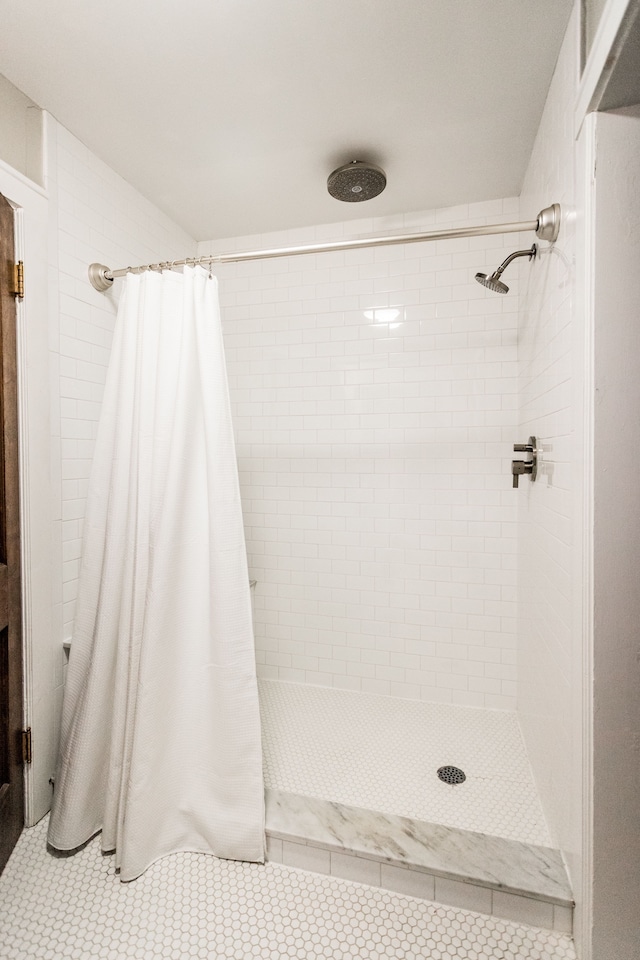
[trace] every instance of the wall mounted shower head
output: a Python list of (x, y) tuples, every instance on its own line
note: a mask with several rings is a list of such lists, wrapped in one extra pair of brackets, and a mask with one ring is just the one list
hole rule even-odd
[(347, 202), (361, 202), (372, 198), (380, 194), (386, 188), (386, 176), (383, 170), (373, 164), (360, 161), (353, 161), (338, 168), (331, 173), (327, 181), (327, 188), (330, 194), (336, 199)]
[(513, 259), (524, 256), (528, 256), (530, 260), (536, 257), (537, 247), (534, 243), (529, 250), (523, 250), (515, 252), (508, 256), (498, 268), (489, 276), (483, 273), (476, 273), (475, 277), (476, 281), (494, 292), (504, 294), (508, 292), (509, 288), (500, 278), (503, 272)]
[(495, 275), (487, 276), (486, 274), (478, 272), (475, 276), (475, 280), (493, 292), (504, 294), (508, 293), (509, 287), (501, 281)]

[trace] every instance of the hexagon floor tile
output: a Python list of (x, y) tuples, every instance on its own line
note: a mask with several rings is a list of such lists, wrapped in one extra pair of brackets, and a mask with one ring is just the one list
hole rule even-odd
[(224, 861), (203, 854), (181, 853), (161, 859), (136, 880), (124, 885), (114, 873), (112, 858), (101, 854), (97, 837), (72, 857), (55, 858), (46, 851), (47, 818), (24, 832), (0, 880), (0, 954), (4, 960), (102, 960), (209, 960), (213, 958), (279, 960), (285, 958), (335, 960), (523, 960), (576, 960), (570, 937), (407, 897), (336, 878), (318, 875), (271, 863), (263, 865)]
[[(515, 713), (417, 701), (282, 681), (260, 680), (265, 781), (266, 787), (483, 833), (540, 846), (552, 846)], [(467, 779), (454, 787), (437, 779), (437, 769), (448, 764), (463, 768)]]

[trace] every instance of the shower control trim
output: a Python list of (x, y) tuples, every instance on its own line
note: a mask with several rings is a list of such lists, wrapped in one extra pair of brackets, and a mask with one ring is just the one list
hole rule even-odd
[(518, 488), (519, 484), (519, 476), (529, 474), (531, 481), (535, 481), (537, 476), (537, 464), (539, 451), (536, 436), (530, 436), (527, 444), (514, 444), (514, 452), (519, 452), (531, 454), (531, 460), (513, 460), (511, 466), (511, 471), (513, 479), (513, 488)]

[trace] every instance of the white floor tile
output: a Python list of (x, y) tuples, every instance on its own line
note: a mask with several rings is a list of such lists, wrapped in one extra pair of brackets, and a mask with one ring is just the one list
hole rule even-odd
[[(260, 687), (266, 786), (281, 790), (484, 833), (541, 846), (552, 846), (540, 805), (516, 715), (507, 711), (496, 711), (422, 702), (301, 684), (262, 680)], [(452, 787), (437, 778), (437, 768), (450, 764), (465, 770), (466, 782)]]
[(543, 931), (455, 908), (445, 907), (333, 877), (322, 876), (277, 864), (260, 865), (225, 861), (201, 854), (174, 854), (156, 863), (135, 881), (124, 885), (114, 873), (112, 858), (101, 855), (98, 837), (72, 857), (55, 858), (46, 851), (46, 820), (24, 832), (0, 880), (0, 940), (2, 960), (152, 960), (215, 960), (219, 958), (277, 960), (288, 957), (298, 960), (384, 960), (496, 960), (576, 960), (568, 935)]

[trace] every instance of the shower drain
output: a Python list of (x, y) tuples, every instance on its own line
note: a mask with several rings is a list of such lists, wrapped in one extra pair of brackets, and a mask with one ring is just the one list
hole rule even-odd
[(447, 765), (439, 768), (437, 774), (440, 780), (451, 785), (463, 783), (466, 779), (465, 773), (459, 767)]

